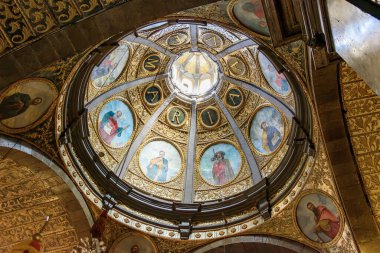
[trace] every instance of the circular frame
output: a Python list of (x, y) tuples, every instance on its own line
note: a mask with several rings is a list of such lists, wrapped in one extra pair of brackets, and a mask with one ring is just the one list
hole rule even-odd
[[(286, 141), (288, 137), (287, 130), (287, 123), (286, 118), (284, 115), (277, 107), (270, 103), (267, 102), (262, 104), (255, 108), (255, 109), (249, 118), (249, 124), (248, 131), (249, 145), (251, 145), (254, 153), (257, 155), (267, 157), (273, 156), (278, 153), (278, 152), (282, 147)], [(251, 140), (250, 131), (252, 126), (252, 122), (255, 116), (261, 109), (265, 108), (266, 107), (270, 107), (277, 111), (281, 116), (281, 119), (283, 123), (284, 129), (284, 137), (281, 141), (281, 143), (277, 146), (275, 150), (268, 154), (265, 154), (257, 150), (254, 146)]]
[[(345, 225), (345, 220), (344, 213), (337, 200), (329, 194), (328, 193), (318, 189), (313, 189), (315, 190), (307, 190), (301, 193), (294, 202), (295, 204), (293, 208), (293, 223), (296, 224), (297, 231), (313, 246), (318, 248), (322, 247), (323, 248), (328, 248), (334, 245), (341, 238)], [(319, 194), (323, 195), (328, 198), (330, 198), (339, 211), (341, 225), (337, 234), (336, 237), (329, 242), (325, 243), (319, 243), (312, 240), (307, 237), (301, 229), (297, 221), (297, 208), (299, 204), (299, 203), (304, 196), (308, 195), (311, 194)]]
[[(170, 106), (166, 111), (166, 117), (167, 123), (171, 126), (176, 127), (174, 128), (179, 128), (183, 126), (188, 120), (188, 115), (185, 109), (180, 106)], [(169, 119), (169, 114), (172, 109), (175, 109), (173, 108), (178, 108), (180, 110), (184, 113), (184, 117), (185, 119), (182, 123), (178, 125), (172, 124), (170, 118)]]
[(149, 241), (151, 245), (154, 250), (154, 253), (158, 253), (158, 248), (157, 246), (151, 238), (144, 234), (137, 232), (128, 232), (122, 235), (112, 243), (112, 245), (109, 250), (108, 252), (112, 253), (114, 250), (117, 244), (118, 244), (125, 239), (133, 235), (142, 237), (143, 238), (147, 239), (148, 243)]
[[(115, 96), (107, 99), (101, 102), (96, 109), (95, 113), (96, 119), (96, 129), (94, 129), (100, 142), (107, 147), (116, 150), (121, 149), (127, 146), (131, 143), (134, 138), (135, 134), (137, 120), (136, 116), (134, 112), (131, 108), (132, 108), (129, 102), (126, 98), (119, 96)], [(115, 100), (118, 100), (124, 103), (128, 108), (131, 112), (134, 122), (134, 126), (132, 132), (132, 133), (129, 139), (125, 144), (120, 147), (113, 147), (105, 142), (101, 136), (100, 135), (98, 129), (98, 122), (100, 113), (106, 103), (110, 102)]]
[[(104, 89), (106, 90), (109, 89), (111, 84), (116, 83), (122, 78), (123, 74), (126, 70), (131, 60), (131, 52), (133, 52), (129, 44), (127, 43), (123, 44), (119, 44), (119, 41), (117, 46), (108, 51), (106, 55), (104, 56), (103, 60), (114, 50), (115, 50), (120, 46), (126, 46), (128, 51), (128, 54), (126, 62), (117, 78), (112, 82), (111, 82), (107, 85), (101, 87), (95, 86), (92, 79), (91, 81), (91, 75), (93, 71), (97, 65), (94, 65), (90, 72), (90, 76), (88, 80), (88, 84), (92, 87), (96, 89), (98, 91), (100, 91)], [(102, 63), (102, 61), (98, 62), (101, 63)]]
[[(221, 114), (219, 109), (214, 106), (207, 106), (201, 111), (198, 117), (198, 119), (203, 127), (209, 130), (215, 129), (219, 126), (221, 119)], [(208, 109), (212, 109), (216, 112), (218, 116), (218, 120), (217, 121), (214, 125), (210, 126), (207, 125), (203, 123), (202, 116), (203, 112), (207, 110)]]
[[(189, 36), (186, 32), (180, 31), (178, 31), (174, 33), (169, 33), (169, 37), (168, 35), (165, 41), (166, 44), (171, 47), (175, 47), (180, 46), (184, 44), (189, 41)], [(186, 38), (182, 43), (174, 45), (170, 45), (168, 41), (169, 39), (170, 38), (175, 35), (178, 35), (176, 34), (181, 34), (186, 36)]]
[[(147, 85), (147, 87), (145, 87), (141, 95), (141, 96), (143, 99), (143, 100), (148, 107), (154, 107), (161, 103), (163, 97), (163, 93), (162, 88), (157, 84), (155, 83), (151, 85)], [(159, 100), (155, 103), (149, 103), (146, 99), (145, 94), (150, 87), (157, 87), (159, 90), (161, 94), (161, 96)]]
[[(224, 100), (226, 106), (231, 109), (237, 109), (241, 108), (246, 101), (245, 100), (245, 96), (241, 89), (237, 86), (232, 86), (234, 87), (229, 87), (225, 93)], [(237, 90), (241, 93), (242, 99), (241, 103), (240, 104), (236, 106), (231, 106), (233, 105), (228, 104), (227, 100), (228, 98), (228, 94), (230, 90), (234, 90), (233, 89)]]
[[(222, 48), (224, 44), (225, 46), (225, 41), (223, 37), (218, 34), (215, 31), (207, 29), (207, 31), (205, 31), (201, 34), (200, 39), (203, 45), (204, 44), (207, 48), (211, 48), (209, 49), (213, 50), (219, 49)], [(208, 35), (212, 35), (218, 37), (221, 41), (221, 42), (220, 46), (216, 47), (212, 47), (208, 45), (205, 41), (204, 37)]]
[[(137, 152), (138, 166), (141, 173), (145, 179), (154, 184), (162, 186), (172, 182), (176, 180), (183, 174), (185, 161), (184, 156), (184, 155), (181, 148), (175, 143), (173, 141), (161, 138), (157, 138), (153, 137), (142, 143), (139, 148)], [(162, 182), (157, 182), (152, 180), (146, 176), (142, 169), (142, 167), (140, 163), (140, 155), (145, 146), (154, 141), (161, 141), (166, 142), (172, 145), (177, 151), (180, 155), (181, 161), (181, 166), (180, 170), (177, 175), (170, 180), (160, 183)]]
[(3, 101), (7, 92), (11, 90), (13, 88), (18, 86), (22, 86), (22, 85), (31, 81), (40, 82), (47, 84), (50, 88), (53, 93), (54, 98), (52, 102), (44, 114), (41, 115), (39, 119), (38, 119), (32, 123), (24, 127), (18, 128), (10, 128), (0, 122), (0, 129), (2, 129), (10, 133), (18, 133), (25, 132), (34, 128), (42, 123), (49, 117), (50, 117), (55, 108), (57, 103), (57, 99), (59, 94), (56, 87), (52, 81), (48, 79), (39, 77), (33, 77), (24, 79), (15, 82), (10, 85), (4, 90), (1, 93), (0, 97), (0, 101)]
[[(141, 68), (145, 71), (152, 73), (153, 73), (157, 72), (160, 68), (160, 66), (162, 62), (163, 59), (162, 58), (158, 53), (148, 53), (145, 57), (141, 58), (143, 59), (141, 62)], [(146, 60), (150, 57), (152, 56), (157, 56), (160, 60), (160, 65), (154, 70), (149, 70), (144, 67), (144, 64)]]
[[(264, 74), (264, 73), (261, 67), (260, 61), (258, 56), (260, 53), (264, 55), (273, 66), (273, 62), (264, 54), (259, 50), (258, 49), (255, 53), (254, 57), (253, 57), (256, 62), (256, 64), (258, 67), (260, 75), (265, 81), (265, 85), (272, 91), (273, 91), (275, 95), (281, 98), (289, 98), (292, 94), (291, 86), (286, 76), (282, 73), (280, 74), (283, 74), (285, 78), (288, 83), (289, 87), (289, 92), (286, 94), (282, 94), (276, 91), (268, 81)], [(275, 69), (276, 71), (278, 70), (276, 69)], [(274, 65), (273, 67), (275, 68)]]
[[(235, 25), (239, 28), (243, 28), (245, 32), (246, 32), (252, 36), (254, 37), (258, 37), (266, 41), (271, 40), (271, 38), (270, 36), (266, 36), (259, 33), (253, 31), (249, 28), (244, 25), (236, 18), (234, 14), (233, 9), (237, 1), (240, 1), (238, 0), (231, 0), (229, 4), (227, 6), (227, 13), (230, 18)], [(268, 29), (269, 31), (269, 26)], [(267, 17), (266, 18), (267, 20)], [(270, 34), (270, 31), (269, 32)]]
[[(242, 150), (241, 150), (237, 148), (235, 143), (232, 142), (227, 140), (222, 140), (224, 141), (213, 142), (207, 145), (203, 148), (201, 149), (200, 154), (201, 154), (197, 160), (196, 163), (196, 170), (199, 176), (207, 185), (218, 188), (224, 188), (229, 186), (235, 184), (236, 179), (239, 177), (246, 162), (245, 157)], [(225, 184), (221, 185), (219, 185), (213, 184), (207, 181), (202, 175), (200, 171), (200, 162), (205, 152), (212, 146), (219, 144), (229, 144), (231, 145), (237, 150), (241, 157), (241, 164), (237, 174), (236, 175), (231, 181)]]
[[(228, 70), (232, 75), (233, 76), (240, 78), (242, 76), (247, 75), (248, 77), (250, 76), (250, 72), (251, 70), (247, 65), (245, 61), (241, 56), (233, 54), (234, 55), (228, 55), (228, 59), (225, 62), (225, 63), (228, 68)], [(232, 59), (233, 58), (235, 58), (241, 61), (241, 62), (244, 66), (245, 69), (243, 74), (239, 75), (235, 74), (228, 63), (228, 61)]]

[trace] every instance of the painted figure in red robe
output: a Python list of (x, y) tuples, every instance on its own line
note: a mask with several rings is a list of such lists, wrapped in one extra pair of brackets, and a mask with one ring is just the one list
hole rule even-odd
[(113, 139), (117, 136), (120, 137), (123, 131), (129, 127), (130, 126), (120, 127), (119, 128), (118, 120), (122, 115), (122, 111), (118, 111), (115, 113), (112, 111), (110, 111), (105, 114), (104, 115), (99, 125), (99, 131), (102, 138), (107, 144), (111, 144)]
[(314, 213), (315, 217), (314, 218), (315, 224), (316, 224), (314, 228), (316, 233), (319, 238), (322, 242), (326, 242), (319, 236), (318, 235), (318, 233), (323, 233), (332, 240), (336, 237), (339, 231), (340, 226), (340, 222), (339, 217), (338, 217), (330, 211), (327, 207), (323, 205), (319, 205), (316, 207), (313, 203), (309, 202), (307, 204), (307, 208)]
[(213, 161), (213, 167), (212, 171), (213, 177), (215, 184), (220, 185), (226, 184), (227, 183), (231, 181), (235, 176), (234, 172), (231, 166), (231, 164), (229, 160), (224, 158), (225, 156), (225, 152), (221, 151), (217, 151), (219, 152), (214, 153), (214, 157), (210, 160)]

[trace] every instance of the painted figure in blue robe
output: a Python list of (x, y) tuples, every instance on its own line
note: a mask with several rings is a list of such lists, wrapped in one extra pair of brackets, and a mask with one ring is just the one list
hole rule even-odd
[(117, 136), (117, 137), (121, 137), (122, 132), (130, 126), (120, 127), (119, 124), (118, 119), (122, 116), (122, 112), (121, 111), (117, 111), (116, 113), (112, 111), (108, 111), (110, 112), (105, 113), (99, 125), (99, 131), (102, 138), (107, 144), (111, 144), (113, 139)]
[(152, 180), (158, 182), (166, 182), (167, 180), (168, 165), (168, 161), (165, 157), (165, 152), (160, 150), (159, 155), (160, 156), (151, 159), (149, 164), (147, 167), (147, 176)]
[(280, 132), (277, 128), (273, 126), (269, 126), (267, 122), (265, 121), (264, 120), (261, 124), (261, 129), (263, 130), (262, 135), (262, 144), (263, 148), (267, 153), (271, 153), (272, 152), (277, 148), (280, 143), (282, 139), (281, 133)]

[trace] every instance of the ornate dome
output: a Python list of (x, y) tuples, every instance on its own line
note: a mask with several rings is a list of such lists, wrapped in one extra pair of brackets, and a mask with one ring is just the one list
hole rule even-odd
[[(150, 24), (120, 38), (113, 38), (88, 53), (78, 65), (59, 101), (57, 131), (61, 144), (61, 154), (79, 185), (93, 203), (99, 206), (116, 204), (113, 215), (116, 219), (160, 236), (197, 239), (206, 237), (209, 232), (227, 225), (231, 226), (243, 220), (252, 219), (262, 222), (270, 214), (270, 206), (289, 190), (289, 183), (297, 178), (299, 171), (306, 165), (310, 147), (304, 130), (311, 128), (309, 109), (295, 76), (270, 49), (237, 30), (202, 21), (176, 20)], [(191, 234), (190, 227), (194, 231), (204, 231), (200, 235)]]

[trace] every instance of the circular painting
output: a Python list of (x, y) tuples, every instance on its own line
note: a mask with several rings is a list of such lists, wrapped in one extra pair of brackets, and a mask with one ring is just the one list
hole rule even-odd
[(232, 181), (237, 175), (241, 167), (242, 163), (242, 159), (240, 154), (236, 148), (232, 144), (226, 143), (219, 143), (209, 147), (203, 154), (200, 161), (199, 169), (200, 173), (204, 180), (211, 184), (216, 185), (223, 185), (228, 183)]
[(105, 57), (105, 58), (99, 65), (94, 67), (92, 71), (90, 79), (93, 85), (98, 88), (102, 88), (108, 85), (117, 79), (121, 73), (127, 62), (129, 53), (128, 46), (124, 45), (120, 45)]
[(259, 52), (258, 57), (260, 66), (264, 76), (271, 87), (278, 93), (285, 96), (289, 94), (291, 90), (290, 86), (284, 74), (278, 72), (270, 61), (264, 54), (260, 53)]
[(254, 32), (264, 35), (269, 36), (269, 31), (267, 21), (266, 21), (264, 9), (262, 5), (261, 0), (237, 0), (233, 8), (233, 13), (235, 17), (240, 23), (248, 28)]
[(341, 215), (339, 210), (337, 206), (333, 200), (328, 196), (318, 192), (314, 193), (310, 193), (303, 196), (299, 201), (296, 210), (296, 215), (297, 223), (301, 231), (311, 240), (318, 243), (327, 243), (331, 241), (336, 238), (339, 232), (342, 225), (341, 220)]
[(171, 144), (165, 141), (153, 141), (146, 144), (139, 154), (139, 159), (140, 167), (145, 176), (151, 180), (160, 183), (164, 183), (170, 181), (176, 177), (181, 171), (182, 161), (181, 156), (178, 150)]
[(266, 155), (272, 153), (280, 144), (283, 138), (284, 134), (284, 127), (281, 115), (277, 110), (272, 107), (267, 106), (262, 108), (257, 112), (253, 118), (250, 129), (250, 138), (255, 149), (261, 153)]
[(2, 93), (0, 99), (0, 120), (1, 124), (11, 130), (25, 131), (41, 123), (45, 118), (49, 116), (52, 111), (52, 105), (57, 97), (58, 93), (53, 83), (47, 79), (39, 78), (30, 78), (15, 83)]
[(144, 235), (140, 235), (139, 233), (131, 232), (130, 232), (116, 240), (110, 249), (109, 253), (156, 253), (157, 249), (155, 245), (152, 240), (148, 237)]
[(120, 148), (124, 146), (129, 140), (133, 132), (134, 126), (134, 119), (131, 111), (127, 104), (120, 100), (112, 100), (104, 104), (99, 114), (98, 121), (98, 131), (101, 138), (106, 144), (113, 148)]

